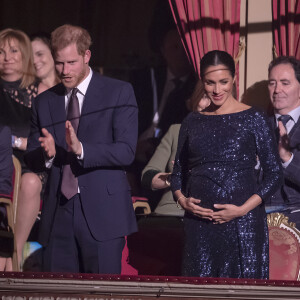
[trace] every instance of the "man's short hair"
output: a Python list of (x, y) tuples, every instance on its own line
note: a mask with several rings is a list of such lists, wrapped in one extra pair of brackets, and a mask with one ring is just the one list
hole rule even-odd
[(52, 53), (55, 57), (56, 52), (70, 45), (75, 43), (77, 47), (78, 54), (83, 55), (85, 54), (85, 51), (89, 49), (92, 43), (90, 34), (82, 27), (65, 24), (55, 29), (51, 34), (51, 45)]
[(280, 56), (270, 62), (268, 69), (268, 75), (270, 75), (270, 73), (275, 66), (282, 64), (290, 64), (294, 70), (296, 79), (300, 84), (300, 61), (294, 57), (292, 56)]

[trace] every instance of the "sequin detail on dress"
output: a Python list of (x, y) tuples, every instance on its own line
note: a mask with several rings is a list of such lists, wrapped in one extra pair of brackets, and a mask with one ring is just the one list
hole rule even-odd
[[(177, 153), (172, 178), (172, 191), (181, 189), (185, 195), (201, 199), (201, 206), (213, 209), (215, 203), (241, 205), (252, 195), (256, 193), (264, 200), (272, 195), (280, 185), (282, 178), (282, 171), (274, 137), (266, 116), (252, 107), (241, 112), (224, 115), (205, 115), (198, 113), (191, 113), (184, 121), (181, 127)], [(254, 278), (268, 279), (269, 273), (269, 262), (268, 231), (263, 203), (244, 216), (223, 224), (213, 224), (213, 222), (198, 218), (188, 213), (184, 216), (185, 232), (185, 244), (183, 266), (183, 276)], [(263, 183), (258, 186), (254, 169), (258, 156), (265, 173)]]

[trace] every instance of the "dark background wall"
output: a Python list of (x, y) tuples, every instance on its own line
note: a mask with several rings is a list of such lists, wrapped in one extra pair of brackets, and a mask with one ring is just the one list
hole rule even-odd
[[(118, 77), (122, 77), (122, 72), (135, 67), (152, 64), (156, 60), (155, 55), (150, 49), (148, 39), (148, 28), (151, 21), (154, 8), (158, 0), (0, 0), (0, 30), (9, 27), (20, 29), (24, 31), (29, 35), (39, 31), (43, 31), (50, 32), (57, 27), (63, 24), (68, 23), (81, 26), (85, 28), (90, 32), (93, 41), (91, 65), (95, 68), (104, 67), (104, 73), (111, 73)], [(115, 72), (119, 74), (113, 74)]]

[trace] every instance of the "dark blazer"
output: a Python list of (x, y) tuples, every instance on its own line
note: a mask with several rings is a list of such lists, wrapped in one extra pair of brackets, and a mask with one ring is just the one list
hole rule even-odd
[[(283, 168), (284, 178), (284, 184), (270, 199), (268, 204), (275, 205), (286, 204), (299, 206), (300, 210), (300, 118), (288, 135), (290, 140), (290, 146), (294, 156), (291, 162), (287, 168)], [(276, 128), (276, 121), (274, 116), (272, 116), (271, 121), (273, 128), (278, 136), (278, 128)], [(294, 214), (290, 214), (290, 221), (296, 222), (293, 220), (293, 216), (297, 216)]]
[(11, 135), (11, 131), (9, 127), (0, 125), (0, 194), (5, 195), (10, 195), (12, 191), (12, 185), (13, 165), (12, 156)]
[(96, 240), (103, 241), (127, 235), (137, 230), (135, 216), (133, 209), (128, 181), (123, 167), (129, 165), (134, 160), (137, 136), (137, 126), (138, 112), (133, 90), (130, 84), (105, 77), (94, 73), (86, 93), (82, 109), (77, 135), (83, 146), (84, 158), (82, 162), (71, 156), (66, 152), (65, 129), (66, 116), (65, 103), (65, 89), (63, 85), (59, 84), (36, 97), (33, 107), (31, 131), (28, 141), (28, 149), (25, 159), (30, 168), (35, 171), (39, 171), (45, 168), (44, 156), (38, 140), (42, 128), (46, 128), (53, 136), (56, 144), (56, 155), (50, 171), (46, 191), (46, 198), (43, 203), (40, 233), (40, 241), (43, 245), (47, 244), (54, 216), (60, 193), (62, 166), (69, 162), (77, 177), (85, 216), (92, 235)]

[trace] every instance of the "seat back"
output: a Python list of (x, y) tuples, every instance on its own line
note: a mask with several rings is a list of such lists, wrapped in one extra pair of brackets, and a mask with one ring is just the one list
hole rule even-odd
[(144, 197), (135, 196), (131, 196), (133, 205), (135, 211), (140, 208), (142, 209), (144, 215), (150, 214), (151, 213), (151, 209), (148, 203), (148, 199)]
[(281, 213), (272, 213), (268, 215), (269, 241), (270, 265), (270, 272), (269, 276), (271, 280), (300, 280), (300, 231), (295, 227), (295, 223), (289, 222), (287, 217)]
[(13, 179), (13, 198), (12, 196), (13, 204), (13, 217), (14, 225), (16, 222), (16, 216), (18, 201), (19, 193), (20, 189), (21, 177), (22, 170), (21, 165), (18, 159), (13, 155), (14, 174)]

